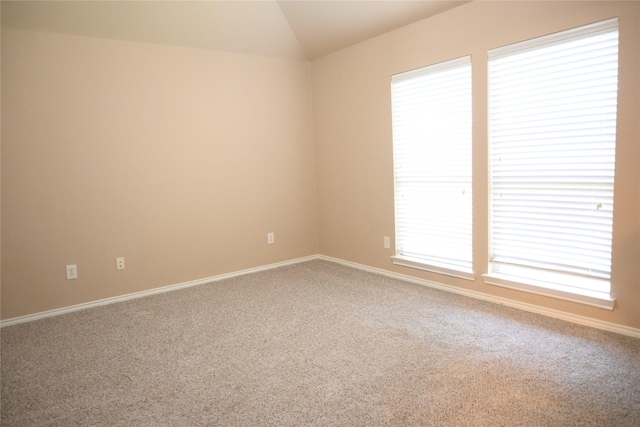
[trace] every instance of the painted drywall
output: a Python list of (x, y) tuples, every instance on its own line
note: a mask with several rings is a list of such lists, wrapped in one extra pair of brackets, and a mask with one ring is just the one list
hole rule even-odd
[[(319, 59), (312, 63), (313, 110), (316, 151), (320, 251), (323, 255), (411, 276), (630, 327), (640, 328), (640, 176), (638, 170), (640, 155), (640, 54), (640, 3), (634, 2), (473, 2)], [(480, 275), (486, 272), (488, 263), (487, 50), (616, 16), (620, 18), (619, 97), (612, 276), (612, 293), (617, 301), (613, 311), (487, 285)], [(392, 147), (390, 75), (460, 57), (472, 55), (473, 82), (474, 194), (474, 267), (477, 280), (469, 281), (394, 265), (391, 260), (392, 250), (383, 249), (383, 236), (394, 236), (393, 154)]]
[[(5, 29), (2, 33), (2, 276), (2, 320), (283, 261), (317, 253), (394, 272), (628, 326), (640, 328), (640, 112), (640, 4), (629, 2), (474, 2), (312, 62), (312, 83), (307, 62)], [(485, 285), (479, 277), (474, 283), (393, 265), (381, 237), (394, 234), (390, 75), (472, 53), (474, 84), (474, 222), (481, 225), (487, 223), (486, 51), (492, 48), (614, 16), (620, 16), (620, 96), (614, 241), (613, 292), (618, 302), (613, 312)], [(488, 237), (484, 226), (474, 227), (476, 274), (486, 270)], [(79, 280), (65, 281), (65, 264), (78, 264)], [(127, 269), (115, 271), (115, 256), (125, 256)], [(266, 232), (276, 232), (276, 245), (266, 245)]]
[[(309, 70), (309, 62), (58, 34), (2, 29), (2, 319), (6, 319), (312, 255), (318, 253), (314, 159)], [(65, 280), (65, 264), (78, 264), (78, 280)], [(126, 257), (126, 270), (116, 271), (115, 257)], [(267, 232), (275, 232), (275, 244), (267, 245)]]

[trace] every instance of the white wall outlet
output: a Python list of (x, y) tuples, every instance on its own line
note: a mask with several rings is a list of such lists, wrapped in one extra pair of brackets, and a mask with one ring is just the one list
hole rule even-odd
[(386, 249), (390, 249), (390, 237), (386, 236), (384, 236), (384, 248)]
[(66, 265), (66, 276), (67, 280), (75, 279), (79, 278), (78, 277), (77, 265), (73, 264), (75, 265)]
[(125, 269), (125, 261), (124, 257), (117, 257), (116, 260), (116, 268), (117, 270), (121, 270)]
[(274, 244), (275, 242), (275, 237), (273, 232), (271, 232), (267, 234), (267, 243), (270, 244)]

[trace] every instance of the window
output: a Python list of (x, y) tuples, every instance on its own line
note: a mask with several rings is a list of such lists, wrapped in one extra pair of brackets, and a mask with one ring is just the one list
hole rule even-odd
[(473, 277), (472, 260), (472, 132), (471, 67), (470, 56), (392, 76), (392, 95), (396, 224), (396, 253), (394, 263), (467, 278)]
[(490, 155), (491, 186), (490, 191), (491, 216), (490, 231), (490, 277), (595, 299), (610, 300), (610, 285), (617, 103), (618, 49), (617, 18), (489, 51)]

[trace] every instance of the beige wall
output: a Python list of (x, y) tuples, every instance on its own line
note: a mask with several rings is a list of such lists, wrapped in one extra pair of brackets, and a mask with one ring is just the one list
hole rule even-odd
[[(480, 292), (628, 326), (640, 327), (640, 2), (474, 2), (317, 60), (310, 65), (305, 62), (191, 49), (12, 30), (2, 31), (2, 197), (2, 319), (10, 318), (264, 265), (317, 253)], [(485, 285), (481, 279), (471, 282), (392, 265), (392, 251), (383, 249), (382, 236), (394, 236), (393, 176), (390, 99), (390, 75), (469, 54), (473, 57), (474, 88), (474, 253), (476, 274), (487, 271), (487, 136), (486, 51), (492, 48), (614, 16), (620, 16), (620, 91), (614, 236), (613, 293), (618, 300), (614, 312)], [(80, 279), (65, 281), (65, 264), (77, 263)], [(116, 272), (114, 257), (126, 256), (127, 269)], [(268, 231), (276, 232), (276, 245), (265, 244)]]
[[(474, 2), (317, 60), (312, 63), (314, 122), (316, 146), (320, 252), (325, 255), (446, 284), (640, 329), (640, 177), (639, 173), (640, 145), (640, 2)], [(487, 51), (493, 48), (616, 16), (620, 18), (620, 61), (618, 133), (612, 278), (612, 293), (617, 299), (616, 308), (612, 311), (486, 285), (479, 275), (487, 271), (488, 258), (487, 123)], [(477, 279), (472, 282), (393, 265), (390, 258), (392, 251), (383, 249), (383, 236), (394, 236), (393, 172), (391, 126), (390, 75), (470, 54), (472, 54), (474, 110), (474, 263)]]
[[(317, 254), (316, 198), (309, 71), (309, 62), (14, 30), (2, 30), (2, 319), (9, 318)], [(65, 264), (78, 264), (79, 279), (66, 281)], [(116, 256), (126, 257), (126, 270), (115, 271)], [(275, 232), (276, 244), (266, 245), (266, 232)]]

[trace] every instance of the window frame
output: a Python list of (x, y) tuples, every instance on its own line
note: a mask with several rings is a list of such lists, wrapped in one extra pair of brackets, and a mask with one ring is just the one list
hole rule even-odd
[[(473, 253), (473, 127), (472, 82), (473, 81), (471, 55), (462, 57), (443, 62), (396, 74), (391, 77), (392, 116), (393, 132), (394, 174), (394, 207), (395, 229), (395, 255), (391, 257), (393, 264), (468, 280), (475, 280)], [(467, 73), (464, 77), (469, 79), (460, 86), (469, 92), (464, 94), (468, 97), (468, 154), (469, 169), (468, 174), (468, 193), (464, 197), (468, 197), (469, 211), (469, 228), (468, 257), (466, 266), (460, 263), (443, 261), (427, 255), (419, 256), (413, 256), (406, 253), (402, 253), (399, 222), (398, 195), (398, 142), (396, 137), (397, 125), (396, 96), (394, 89), (394, 83), (405, 82), (422, 77), (433, 76), (450, 71), (462, 69)]]
[[(583, 285), (571, 286), (577, 282), (568, 276), (564, 283), (553, 280), (538, 280), (534, 278), (511, 274), (505, 274), (495, 270), (496, 264), (491, 261), (494, 235), (493, 230), (494, 222), (492, 217), (493, 171), (492, 157), (491, 152), (493, 147), (492, 138), (491, 94), (487, 100), (489, 106), (487, 120), (489, 131), (488, 139), (489, 167), (488, 195), (489, 199), (489, 221), (487, 225), (489, 240), (489, 252), (488, 273), (483, 274), (486, 284), (524, 291), (590, 305), (611, 310), (615, 304), (615, 299), (611, 294), (611, 264), (609, 268), (609, 278), (601, 279), (600, 283), (606, 282), (609, 288), (606, 292), (590, 290)], [(596, 35), (613, 32), (619, 37), (618, 19), (614, 18), (525, 41), (489, 50), (487, 65), (489, 70), (487, 81), (487, 87), (489, 95), (492, 89), (491, 72), (491, 61), (521, 53), (533, 51), (546, 47), (568, 43), (577, 39), (582, 39)], [(612, 231), (609, 243), (609, 254), (612, 264), (613, 240)], [(616, 47), (616, 61), (619, 61), (619, 52)], [(616, 138), (614, 134), (613, 149), (615, 153)], [(612, 212), (611, 217), (611, 227), (613, 227), (614, 220)], [(585, 279), (582, 283), (587, 283), (590, 279)], [(615, 154), (614, 155), (614, 172), (615, 170)], [(611, 195), (613, 201), (614, 188)], [(617, 89), (616, 91), (616, 106), (617, 104)], [(614, 179), (613, 185), (615, 189), (615, 177)], [(525, 272), (521, 268), (520, 273)]]

